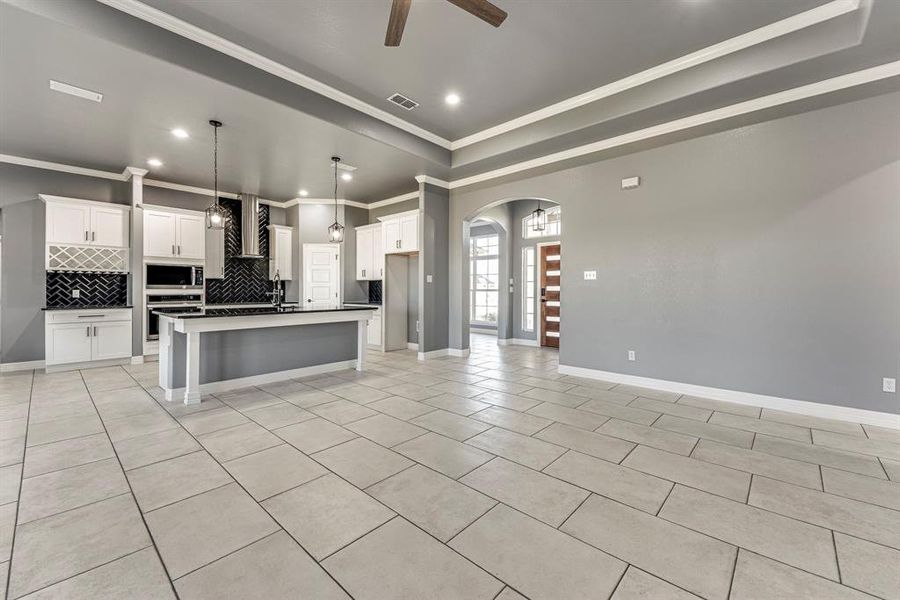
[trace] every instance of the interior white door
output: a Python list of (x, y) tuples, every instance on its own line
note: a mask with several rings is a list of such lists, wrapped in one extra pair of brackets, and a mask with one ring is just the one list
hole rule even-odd
[(92, 324), (92, 350), (91, 354), (92, 360), (101, 360), (127, 357), (131, 355), (132, 325), (130, 321), (121, 321), (119, 322), (100, 322)]
[(89, 242), (90, 232), (90, 208), (87, 204), (61, 203), (48, 203), (46, 207), (47, 213), (47, 230), (46, 235), (47, 243), (54, 244), (84, 244)]
[(129, 212), (116, 208), (92, 207), (90, 211), (91, 227), (91, 244), (123, 248), (129, 246)]
[(340, 303), (340, 244), (303, 244), (303, 292), (304, 300), (307, 305), (322, 307), (333, 306)]
[(177, 215), (177, 230), (176, 251), (177, 257), (189, 259), (203, 259), (205, 254), (205, 217), (183, 214)]
[(170, 257), (175, 255), (176, 247), (176, 214), (150, 210), (144, 210), (144, 256), (159, 257)]

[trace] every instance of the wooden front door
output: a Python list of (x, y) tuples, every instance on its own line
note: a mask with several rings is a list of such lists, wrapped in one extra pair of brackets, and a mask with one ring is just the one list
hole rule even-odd
[(542, 346), (559, 347), (560, 317), (560, 244), (555, 244), (540, 247), (539, 273), (540, 295), (541, 308), (540, 313), (540, 338)]

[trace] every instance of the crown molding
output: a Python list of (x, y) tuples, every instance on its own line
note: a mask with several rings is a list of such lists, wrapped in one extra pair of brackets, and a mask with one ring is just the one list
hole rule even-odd
[(127, 166), (123, 171), (122, 175), (123, 179), (127, 181), (133, 177), (138, 177), (142, 178), (147, 175), (149, 171), (145, 169), (135, 167)]
[(286, 208), (299, 205), (334, 205), (336, 201), (339, 206), (348, 206), (368, 209), (369, 205), (359, 202), (350, 200), (342, 199), (324, 198), (293, 198), (281, 204), (282, 207)]
[(54, 171), (118, 181), (125, 181), (126, 178), (123, 173), (117, 173), (75, 166), (52, 162), (5, 154), (0, 154), (0, 163), (4, 163), (37, 168)]
[(424, 175), (417, 175), (415, 178), (416, 181), (421, 184), (423, 183), (445, 188), (449, 189), (451, 186), (451, 182), (446, 181), (435, 178), (430, 176)]
[(451, 151), (465, 147), (580, 107), (679, 72), (833, 19), (858, 10), (862, 0), (834, 0), (825, 4), (672, 60), (526, 114), (451, 142)]
[(900, 60), (791, 89), (705, 112), (587, 144), (450, 182), (449, 189), (456, 189), (533, 169), (644, 140), (747, 114), (893, 77), (900, 76)]
[(389, 198), (366, 205), (370, 209), (374, 209), (398, 203), (419, 198), (419, 192), (417, 191), (407, 193)]
[(249, 49), (136, 0), (98, 0), (99, 2), (229, 56), (233, 58), (331, 99), (444, 148), (450, 149), (450, 141), (384, 110), (367, 103), (324, 83), (259, 54)]

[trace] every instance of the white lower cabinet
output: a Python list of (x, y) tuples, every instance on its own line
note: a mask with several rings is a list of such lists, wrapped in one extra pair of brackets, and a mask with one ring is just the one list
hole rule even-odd
[(110, 310), (75, 310), (45, 311), (45, 364), (49, 366), (126, 358), (132, 355), (132, 332), (131, 309), (112, 309)]
[(382, 320), (380, 314), (376, 314), (372, 319), (368, 321), (367, 334), (367, 344), (371, 346), (376, 346), (380, 347), (382, 342)]

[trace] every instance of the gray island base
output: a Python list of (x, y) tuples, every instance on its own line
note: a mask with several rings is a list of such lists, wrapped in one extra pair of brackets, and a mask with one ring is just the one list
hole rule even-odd
[(367, 323), (375, 314), (371, 308), (339, 306), (326, 308), (248, 309), (209, 309), (196, 313), (159, 313), (159, 383), (168, 402), (182, 398), (185, 404), (195, 404), (201, 402), (201, 392), (210, 393), (350, 368), (363, 371), (367, 341)]

